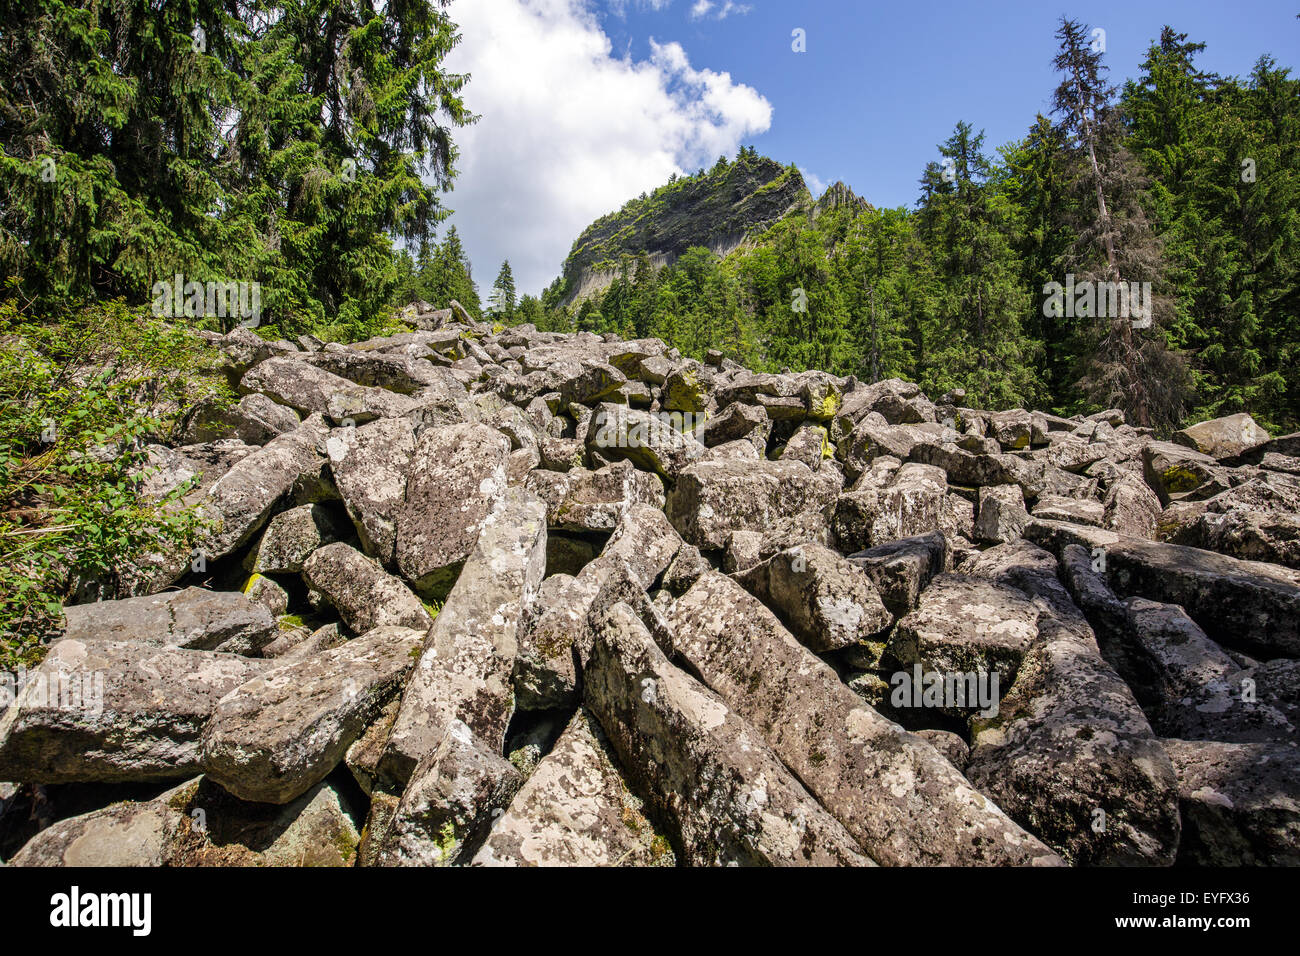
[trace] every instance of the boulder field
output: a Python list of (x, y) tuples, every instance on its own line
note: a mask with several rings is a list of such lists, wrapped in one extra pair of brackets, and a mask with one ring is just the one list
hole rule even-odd
[(208, 334), (240, 399), (193, 410), (173, 446), (150, 446), (144, 494), (159, 495), (196, 476), (185, 502), (205, 519), (192, 553), (154, 553), (125, 572), (117, 599), (65, 607), (66, 627), (37, 668), (8, 681), (0, 727), (0, 852), (6, 865), (660, 866), (671, 865), (1300, 865), (1300, 435), (1271, 438), (1246, 414), (1193, 425), (1164, 441), (1112, 410), (1084, 417), (967, 408), (960, 390), (934, 399), (903, 380), (864, 382), (817, 372), (752, 373), (716, 352), (690, 360), (662, 342), (479, 324), (461, 310), (416, 303), (400, 313), (410, 330), (349, 345), (264, 340), (249, 330)]

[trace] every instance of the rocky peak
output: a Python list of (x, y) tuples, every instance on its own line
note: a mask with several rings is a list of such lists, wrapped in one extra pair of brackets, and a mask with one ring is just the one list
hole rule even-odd
[(812, 214), (815, 219), (827, 212), (843, 208), (848, 208), (855, 212), (865, 211), (871, 208), (869, 203), (864, 199), (858, 196), (842, 181), (838, 181), (828, 188), (813, 206)]
[(698, 173), (677, 178), (592, 223), (577, 238), (563, 266), (566, 305), (603, 290), (612, 282), (624, 260), (642, 255), (655, 267), (667, 265), (692, 246), (702, 246), (725, 256), (748, 237), (757, 234), (790, 213), (812, 207), (812, 198), (798, 170), (754, 154), (744, 152), (738, 159)]

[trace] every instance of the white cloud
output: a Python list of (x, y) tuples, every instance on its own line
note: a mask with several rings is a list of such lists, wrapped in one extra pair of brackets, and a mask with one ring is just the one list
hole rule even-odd
[(460, 151), (457, 184), (446, 202), (457, 211), (452, 219), (470, 254), (481, 291), (484, 295), (503, 259), (509, 258), (520, 290), (536, 293), (556, 276), (573, 240), (590, 221), (679, 174), (734, 153), (743, 140), (770, 127), (772, 107), (754, 88), (735, 82), (728, 73), (693, 67), (679, 43), (650, 40), (651, 58), (640, 61), (614, 57), (610, 42), (586, 0), (453, 0), (450, 12), (464, 39), (445, 64), (449, 70), (473, 74), (463, 93), (468, 107), (483, 118), (476, 124), (453, 132)]
[(810, 171), (802, 167), (798, 167), (800, 172), (804, 179), (806, 184), (814, 198), (820, 197), (825, 191), (828, 185), (825, 181)]
[(749, 13), (752, 8), (747, 4), (736, 3), (731, 0), (696, 0), (690, 11), (689, 18), (696, 21), (712, 14), (714, 20), (723, 20), (732, 14), (741, 15)]

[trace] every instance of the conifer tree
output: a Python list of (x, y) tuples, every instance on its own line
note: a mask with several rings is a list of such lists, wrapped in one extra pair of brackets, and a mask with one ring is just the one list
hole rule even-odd
[(1024, 332), (1021, 323), (1028, 306), (1028, 294), (1021, 282), (1012, 245), (1017, 229), (1015, 209), (987, 182), (993, 170), (982, 150), (984, 133), (974, 133), (970, 124), (959, 121), (951, 137), (939, 148), (950, 176), (935, 183), (923, 213), (929, 245), (942, 286), (932, 327), (928, 333), (932, 345), (921, 375), (922, 384), (938, 394), (958, 386), (966, 389), (973, 400), (995, 407), (1032, 404), (1041, 398), (1041, 385), (1034, 371), (1036, 346)]
[(497, 317), (509, 322), (513, 317), (516, 306), (516, 289), (513, 275), (509, 262), (504, 260), (493, 285), (490, 297), (490, 309)]
[(1151, 314), (1135, 321), (1128, 309), (1082, 317), (1083, 358), (1079, 386), (1091, 404), (1124, 409), (1136, 424), (1166, 429), (1180, 423), (1191, 384), (1182, 357), (1167, 348), (1164, 330), (1169, 321), (1169, 301), (1163, 288), (1164, 264), (1160, 244), (1151, 228), (1142, 205), (1145, 178), (1134, 156), (1125, 148), (1123, 121), (1112, 101), (1115, 88), (1107, 81), (1102, 45), (1094, 41), (1086, 25), (1063, 17), (1057, 32), (1060, 47), (1053, 62), (1062, 79), (1053, 95), (1053, 106), (1066, 147), (1075, 201), (1066, 210), (1077, 238), (1062, 256), (1063, 282), (1068, 274), (1092, 284), (1151, 283)]

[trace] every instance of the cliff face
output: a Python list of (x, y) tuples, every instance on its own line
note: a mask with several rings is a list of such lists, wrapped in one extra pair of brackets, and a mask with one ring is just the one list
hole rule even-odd
[(746, 237), (760, 232), (788, 214), (813, 208), (813, 199), (799, 171), (764, 157), (745, 156), (703, 174), (678, 179), (592, 223), (575, 242), (563, 268), (566, 305), (601, 291), (613, 281), (622, 257), (645, 254), (653, 266), (667, 265), (692, 246), (704, 246), (723, 256), (736, 248)]

